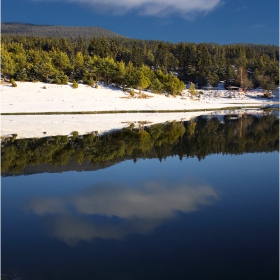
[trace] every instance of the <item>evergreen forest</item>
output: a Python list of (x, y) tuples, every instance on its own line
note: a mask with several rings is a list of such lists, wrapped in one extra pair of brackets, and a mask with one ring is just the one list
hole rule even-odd
[(222, 121), (217, 117), (200, 116), (190, 121), (180, 122), (169, 122), (161, 124), (157, 124), (147, 127), (140, 126), (135, 128), (133, 124), (119, 131), (99, 136), (96, 132), (84, 135), (79, 135), (78, 131), (73, 131), (71, 136), (60, 135), (52, 137), (21, 139), (16, 139), (17, 134), (2, 141), (1, 158), (1, 170), (2, 176), (9, 176), (15, 174), (24, 174), (25, 167), (44, 165), (41, 172), (45, 172), (46, 165), (58, 167), (65, 166), (72, 162), (79, 164), (89, 161), (92, 167), (96, 165), (105, 167), (114, 163), (130, 159), (136, 161), (141, 158), (157, 158), (161, 160), (170, 156), (177, 156), (181, 159), (185, 157), (196, 157), (200, 160), (211, 154), (236, 154), (279, 151), (279, 120), (275, 114), (268, 114), (260, 117), (248, 115), (232, 120), (229, 115), (225, 115)]
[(267, 90), (274, 90), (279, 84), (279, 50), (278, 46), (268, 45), (238, 44), (222, 45), (211, 43), (201, 43), (197, 44), (188, 42), (174, 43), (161, 41), (137, 40), (121, 37), (112, 38), (104, 37), (66, 37), (62, 38), (52, 37), (40, 37), (2, 34), (1, 55), (1, 71), (3, 80), (8, 80), (12, 78), (17, 81), (40, 81), (59, 84), (65, 84), (76, 81), (91, 85), (101, 82), (124, 88), (135, 88), (141, 90), (148, 89), (155, 93), (163, 93), (178, 94), (186, 88), (186, 84), (192, 82), (199, 88), (210, 84), (215, 87), (220, 81), (224, 81), (226, 87), (231, 86), (237, 86), (243, 88), (255, 88), (260, 87)]
[(55, 37), (59, 38), (63, 37), (68, 38), (76, 38), (80, 36), (84, 38), (103, 37), (109, 38), (124, 37), (124, 36), (118, 34), (106, 29), (100, 27), (92, 26), (68, 26), (46, 25), (41, 25), (24, 23), (12, 22), (1, 22), (1, 34), (16, 35), (26, 36), (43, 37)]

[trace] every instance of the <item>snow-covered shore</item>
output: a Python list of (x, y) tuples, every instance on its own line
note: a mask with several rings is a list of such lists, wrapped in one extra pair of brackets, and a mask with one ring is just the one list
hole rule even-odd
[[(113, 87), (99, 84), (98, 89), (86, 85), (80, 84), (78, 88), (74, 89), (70, 85), (63, 85), (47, 84), (39, 82), (34, 83), (28, 82), (17, 82), (18, 87), (13, 87), (9, 84), (1, 84), (1, 115), (1, 136), (7, 136), (13, 134), (18, 134), (17, 138), (41, 137), (57, 135), (70, 135), (73, 131), (77, 131), (81, 134), (89, 133), (97, 130), (99, 134), (129, 126), (132, 122), (136, 126), (147, 124), (159, 123), (167, 121), (173, 121), (188, 120), (199, 115), (203, 114), (204, 110), (213, 109), (207, 113), (214, 113), (218, 110), (230, 107), (240, 107), (263, 106), (279, 102), (279, 98), (270, 100), (263, 98), (263, 92), (259, 91), (249, 91), (245, 93), (231, 92), (224, 90), (203, 91), (199, 98), (193, 99), (186, 89), (181, 95), (177, 97), (154, 94), (149, 92), (145, 92), (147, 98), (138, 98), (138, 90), (133, 97), (128, 93)], [(30, 113), (30, 115), (4, 115), (7, 113), (11, 114), (20, 113)], [(110, 112), (110, 114), (95, 114), (98, 112)], [(116, 113), (120, 111), (125, 111), (128, 113)], [(80, 114), (82, 112), (86, 113), (90, 112), (93, 114)], [(155, 112), (155, 111), (167, 111), (163, 113)], [(51, 112), (56, 114), (42, 114)], [(35, 115), (31, 113), (38, 113), (41, 115)], [(177, 112), (186, 110), (188, 112)], [(194, 109), (196, 112), (189, 112)]]

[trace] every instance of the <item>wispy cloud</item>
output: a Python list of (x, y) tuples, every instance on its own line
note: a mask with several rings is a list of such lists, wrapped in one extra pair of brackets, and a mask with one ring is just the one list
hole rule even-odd
[(234, 9), (234, 12), (239, 12), (245, 9), (247, 9), (247, 6), (241, 6), (243, 7), (238, 7)]
[(254, 25), (249, 26), (254, 29), (257, 29), (262, 28), (265, 26), (261, 24), (256, 24)]
[(207, 13), (211, 11), (221, 4), (223, 0), (176, 0), (178, 1), (170, 0), (108, 0), (50, 0), (48, 1), (70, 2), (74, 2), (78, 3), (92, 6), (96, 10), (111, 12), (115, 14), (123, 14), (130, 11), (135, 11), (139, 14), (145, 16), (166, 16), (174, 14), (178, 14), (184, 17), (192, 17), (198, 13)]

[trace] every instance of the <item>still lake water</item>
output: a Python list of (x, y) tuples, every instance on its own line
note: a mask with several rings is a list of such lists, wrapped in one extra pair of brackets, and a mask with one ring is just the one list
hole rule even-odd
[(162, 160), (155, 158), (126, 159), (108, 167), (91, 171), (67, 171), (59, 173), (44, 173), (2, 177), (2, 273), (8, 275), (7, 279), (13, 279), (11, 275), (16, 275), (23, 279), (199, 279), (279, 279), (279, 155), (277, 151), (230, 154), (212, 153), (200, 160), (196, 157), (167, 156)]

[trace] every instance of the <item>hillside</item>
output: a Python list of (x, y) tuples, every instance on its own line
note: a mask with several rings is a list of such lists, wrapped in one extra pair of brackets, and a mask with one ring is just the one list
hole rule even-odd
[(71, 26), (64, 26), (42, 25), (38, 25), (22, 23), (18, 23), (3, 22), (1, 25), (1, 34), (16, 35), (28, 36), (41, 37), (57, 37), (76, 38), (81, 37), (85, 38), (96, 37), (116, 38), (125, 37), (106, 29), (98, 27), (90, 26), (83, 27)]
[[(74, 81), (82, 81), (86, 84), (93, 85), (95, 81), (138, 89), (145, 89), (149, 88), (151, 92), (177, 94), (191, 82), (200, 89), (210, 85), (216, 87), (222, 80), (225, 88), (233, 86), (248, 89), (260, 87), (268, 91), (274, 90), (279, 84), (279, 50), (278, 46), (266, 45), (239, 44), (221, 45), (210, 43), (201, 43), (197, 44), (186, 42), (176, 43), (148, 40), (139, 40), (123, 37), (106, 38), (105, 33), (86, 35), (81, 30), (103, 30), (95, 27), (83, 27), (41, 26), (14, 23), (10, 24), (4, 23), (1, 38), (1, 73), (4, 80), (12, 78), (18, 81), (46, 81), (58, 84), (66, 84)], [(32, 29), (40, 31), (38, 36), (27, 36), (17, 32), (25, 26), (23, 33), (35, 34)], [(6, 34), (8, 26), (12, 29), (20, 35)], [(48, 33), (43, 30), (53, 30), (55, 35), (48, 34), (51, 37), (42, 37)], [(72, 34), (70, 30), (77, 31)]]

